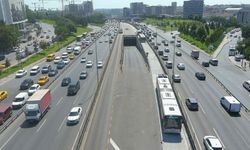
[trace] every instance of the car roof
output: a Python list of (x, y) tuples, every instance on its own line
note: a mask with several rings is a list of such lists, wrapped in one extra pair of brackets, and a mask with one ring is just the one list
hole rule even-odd
[(15, 98), (18, 98), (23, 97), (29, 94), (26, 92), (21, 92), (17, 95), (16, 96)]
[(33, 84), (32, 87), (35, 86), (36, 86), (36, 87), (40, 85), (38, 84)]
[(8, 105), (3, 105), (1, 106), (0, 107), (0, 112), (3, 112), (10, 107), (12, 106)]
[(70, 112), (78, 112), (78, 110), (79, 108), (82, 109), (81, 107), (77, 107), (73, 107)]
[(34, 68), (35, 69), (39, 68), (39, 66), (35, 65), (37, 66), (33, 66), (32, 69)]
[(191, 103), (197, 103), (197, 100), (194, 98), (188, 98)]
[(215, 148), (221, 148), (222, 146), (220, 142), (217, 138), (213, 136), (209, 136), (208, 139), (210, 142), (212, 147)]

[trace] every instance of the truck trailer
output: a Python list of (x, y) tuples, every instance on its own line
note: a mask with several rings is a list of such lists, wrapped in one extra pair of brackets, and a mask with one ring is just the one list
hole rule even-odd
[(31, 123), (35, 122), (39, 122), (41, 119), (45, 114), (49, 108), (51, 103), (52, 98), (51, 93), (49, 89), (42, 89), (38, 90), (27, 100), (25, 110), (26, 121), (30, 122)]

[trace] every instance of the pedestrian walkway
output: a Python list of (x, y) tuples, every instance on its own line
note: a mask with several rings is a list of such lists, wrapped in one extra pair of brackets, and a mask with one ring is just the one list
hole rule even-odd
[(231, 40), (228, 34), (226, 34), (224, 38), (220, 44), (214, 52), (212, 56), (214, 58), (216, 58), (219, 54), (225, 45), (226, 44), (231, 41)]

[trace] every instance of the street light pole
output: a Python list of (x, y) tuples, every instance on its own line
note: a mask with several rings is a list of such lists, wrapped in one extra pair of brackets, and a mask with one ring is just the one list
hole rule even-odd
[[(174, 73), (175, 69), (175, 54), (176, 42), (176, 38), (174, 38), (174, 45), (173, 58), (173, 63), (172, 76), (173, 76), (175, 72)], [(174, 85), (173, 78), (172, 80), (172, 84)]]

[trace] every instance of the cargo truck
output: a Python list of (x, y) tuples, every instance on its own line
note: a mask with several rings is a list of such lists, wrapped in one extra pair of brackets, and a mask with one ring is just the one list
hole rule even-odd
[(42, 90), (38, 90), (27, 100), (26, 104), (25, 109), (26, 122), (27, 121), (31, 123), (35, 122), (39, 122), (41, 119), (45, 114), (49, 108), (51, 103), (52, 97), (51, 98), (51, 93), (49, 89), (40, 89)]
[(199, 58), (199, 51), (197, 50), (192, 50), (191, 55), (192, 58), (197, 59)]

